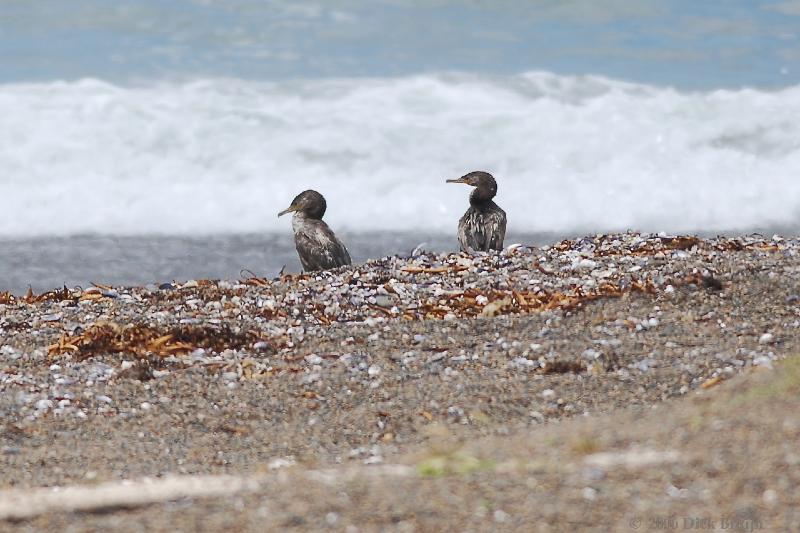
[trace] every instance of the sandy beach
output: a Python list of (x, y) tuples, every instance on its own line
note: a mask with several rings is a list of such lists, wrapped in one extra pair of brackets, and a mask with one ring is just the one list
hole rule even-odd
[(182, 280), (157, 286), (66, 288), (42, 294), (0, 294), (0, 530), (216, 531), (319, 530), (344, 531), (463, 531), (682, 530), (787, 531), (800, 529), (800, 455), (795, 447), (800, 435), (800, 240), (756, 235), (712, 239), (628, 233), (585, 237), (542, 247), (515, 246), (494, 256), (421, 253), (414, 257), (389, 257), (325, 273), (224, 281)]

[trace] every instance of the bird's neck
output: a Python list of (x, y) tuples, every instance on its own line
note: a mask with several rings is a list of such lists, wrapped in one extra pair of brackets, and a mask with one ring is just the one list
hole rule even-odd
[(308, 213), (300, 212), (295, 212), (292, 218), (292, 227), (294, 232), (296, 233), (305, 229), (307, 230), (315, 225), (320, 220), (307, 214)]
[(489, 206), (493, 203), (492, 201), (497, 191), (493, 188), (485, 187), (476, 187), (470, 195), (470, 205), (477, 208), (484, 208)]
[(298, 219), (296, 220), (300, 221), (321, 220), (321, 216), (319, 216), (315, 213), (311, 213), (306, 211), (296, 211), (293, 216), (293, 219)]

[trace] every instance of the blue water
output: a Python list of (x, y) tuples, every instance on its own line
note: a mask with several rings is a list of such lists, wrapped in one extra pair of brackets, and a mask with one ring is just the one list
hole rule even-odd
[(748, 86), (770, 88), (800, 83), (800, 3), (796, 0), (576, 0), (509, 1), (397, 0), (356, 1), (196, 0), (4, 0), (0, 5), (0, 82), (70, 80), (87, 77), (122, 83), (152, 80), (219, 77), (271, 80), (291, 78), (380, 77), (447, 71), (500, 75), (541, 69), (560, 74), (595, 74), (612, 78), (689, 89)]
[(500, 185), (498, 201), (509, 214), (509, 242), (545, 243), (559, 236), (630, 229), (675, 232), (753, 231), (761, 227), (800, 232), (800, 0), (504, 0), (316, 0), (0, 0), (0, 198), (0, 290), (38, 290), (93, 281), (128, 284), (206, 277), (237, 277), (242, 268), (267, 276), (298, 269), (288, 220), (275, 217), (301, 189), (316, 188), (329, 198), (326, 219), (345, 239), (355, 260), (408, 251), (423, 240), (436, 250), (455, 250), (455, 226), (467, 203), (468, 190), (444, 182), (476, 168), (493, 171)]

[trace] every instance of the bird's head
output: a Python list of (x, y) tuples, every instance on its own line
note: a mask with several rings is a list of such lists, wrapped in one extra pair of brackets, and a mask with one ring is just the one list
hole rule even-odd
[(469, 185), (478, 189), (486, 196), (490, 198), (496, 194), (497, 190), (497, 185), (495, 179), (490, 173), (483, 171), (473, 171), (457, 179), (449, 179), (445, 181), (448, 183), (461, 183)]
[(311, 218), (322, 219), (326, 210), (326, 202), (323, 196), (315, 190), (306, 190), (295, 197), (288, 208), (278, 213), (278, 217), (291, 212), (300, 212)]

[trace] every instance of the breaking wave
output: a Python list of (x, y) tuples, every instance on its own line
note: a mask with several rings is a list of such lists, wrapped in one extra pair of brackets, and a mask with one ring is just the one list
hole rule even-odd
[(267, 82), (221, 79), (119, 86), (96, 80), (0, 85), (0, 193), (5, 204), (0, 211), (0, 235), (13, 236), (95, 233), (118, 234), (200, 234), (288, 230), (288, 221), (275, 217), (301, 189), (316, 188), (328, 198), (328, 220), (336, 230), (397, 230), (451, 232), (467, 204), (468, 188), (443, 182), (475, 168), (491, 171), (499, 181), (498, 203), (508, 212), (510, 232), (603, 231), (628, 228), (657, 231), (735, 230), (776, 225), (800, 227), (800, 90), (800, 86), (772, 92), (747, 89), (691, 93), (588, 76), (572, 77), (537, 72), (505, 77), (445, 74), (379, 79), (339, 79)]

